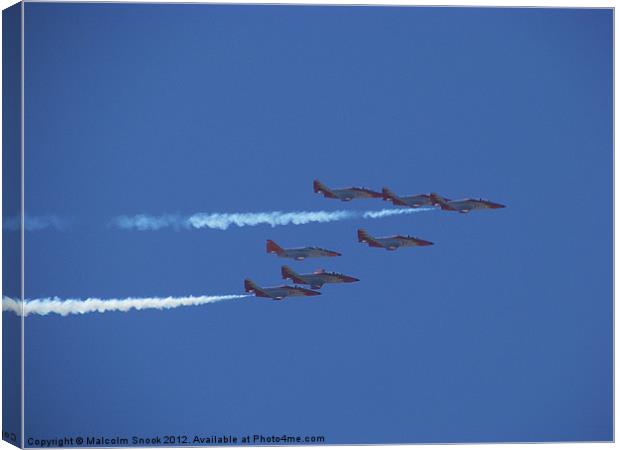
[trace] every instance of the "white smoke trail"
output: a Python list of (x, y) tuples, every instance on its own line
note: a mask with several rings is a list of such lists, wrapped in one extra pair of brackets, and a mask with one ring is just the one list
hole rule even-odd
[(412, 208), (394, 209), (396, 208), (389, 209), (385, 209), (377, 211), (367, 211), (362, 214), (362, 218), (367, 219), (377, 219), (397, 215), (410, 214), (419, 212), (430, 211), (437, 209), (433, 207), (421, 207), (419, 208)]
[[(37, 231), (49, 229), (60, 231), (66, 230), (70, 224), (68, 220), (55, 215), (41, 216), (34, 216), (26, 215), (24, 218), (24, 231)], [(3, 230), (8, 231), (19, 231), (21, 228), (21, 216), (11, 216), (9, 217), (4, 217), (2, 223)]]
[(186, 217), (175, 215), (153, 216), (146, 215), (126, 216), (120, 216), (113, 221), (113, 225), (121, 229), (142, 231), (151, 230), (158, 230), (164, 228), (173, 228), (177, 230), (186, 229), (208, 229), (226, 230), (233, 225), (238, 227), (263, 225), (268, 225), (272, 227), (287, 225), (301, 225), (311, 223), (325, 223), (359, 218), (366, 219), (377, 219), (396, 215), (411, 214), (436, 209), (431, 207), (421, 208), (392, 208), (380, 210), (362, 211), (344, 210), (330, 211), (306, 211), (284, 212), (280, 211), (249, 213), (199, 213)]
[(188, 218), (184, 218), (178, 215), (149, 216), (140, 214), (142, 215), (130, 216), (120, 216), (114, 219), (113, 224), (119, 228), (124, 229), (134, 229), (140, 231), (159, 230), (159, 229), (171, 227), (177, 230), (182, 229), (187, 229), (191, 226)]
[(276, 211), (272, 212), (255, 213), (211, 214), (202, 213), (191, 216), (188, 220), (191, 226), (198, 229), (203, 228), (207, 228), (225, 230), (234, 224), (239, 227), (248, 226), (254, 226), (262, 224), (267, 224), (273, 227), (287, 225), (291, 224), (296, 225), (301, 225), (311, 223), (324, 223), (338, 221), (353, 218), (356, 213), (349, 211), (310, 211), (284, 212)]
[(137, 310), (152, 309), (170, 309), (185, 306), (195, 306), (228, 300), (234, 300), (248, 297), (248, 295), (222, 295), (218, 296), (198, 296), (176, 297), (133, 298), (113, 299), (107, 299), (89, 298), (84, 300), (76, 299), (63, 300), (56, 297), (51, 298), (27, 300), (23, 302), (7, 297), (3, 297), (2, 306), (2, 311), (9, 311), (21, 316), (23, 307), (24, 316), (36, 314), (37, 315), (58, 314), (62, 316), (73, 314), (83, 314), (97, 312), (101, 313), (114, 311), (125, 312), (133, 309)]

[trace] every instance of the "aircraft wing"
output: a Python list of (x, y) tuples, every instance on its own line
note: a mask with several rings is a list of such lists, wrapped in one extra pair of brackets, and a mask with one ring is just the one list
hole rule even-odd
[(431, 197), (427, 194), (419, 194), (421, 195), (414, 196), (413, 199), (415, 199), (416, 204), (420, 205), (419, 206), (423, 205), (432, 204), (432, 202)]
[(450, 211), (457, 211), (458, 209), (451, 204), (447, 202), (443, 202), (438, 204), (440, 208), (440, 209)]
[(393, 195), (390, 199), (394, 205), (405, 206), (409, 206), (409, 204), (405, 202), (398, 197), (394, 196)]
[(335, 199), (340, 198), (332, 192), (327, 190), (325, 191), (318, 192), (321, 194), (325, 197), (328, 198), (333, 198)]
[(479, 200), (471, 200), (476, 202), (485, 206), (486, 208), (493, 209), (505, 208), (505, 205), (487, 200), (481, 199), (477, 199)]
[(433, 243), (432, 242), (417, 238), (409, 236), (405, 236), (399, 235), (395, 238), (400, 239), (406, 241), (413, 242), (417, 245), (420, 246), (424, 246), (433, 245)]
[(310, 296), (321, 295), (321, 293), (317, 291), (297, 286), (286, 286), (286, 287), (289, 291), (290, 295), (306, 296)]
[(280, 300), (283, 298), (279, 298), (268, 292), (268, 291), (258, 287), (254, 288), (255, 295), (265, 297), (267, 297), (273, 300)]
[(378, 198), (382, 198), (383, 194), (366, 188), (358, 187), (353, 187), (349, 190), (365, 193), (370, 195), (373, 197)]
[(306, 284), (306, 281), (302, 278), (298, 276), (296, 275), (298, 274), (293, 273), (286, 271), (288, 272), (282, 272), (286, 274), (286, 278), (292, 279), (291, 280), (295, 283), (302, 284)]
[(369, 236), (365, 238), (365, 239), (369, 246), (373, 247), (386, 248), (386, 245), (376, 239), (372, 237)]

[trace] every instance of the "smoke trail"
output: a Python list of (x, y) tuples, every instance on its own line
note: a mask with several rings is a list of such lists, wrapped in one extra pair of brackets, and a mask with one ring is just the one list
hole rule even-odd
[(124, 229), (135, 229), (140, 231), (157, 230), (170, 227), (177, 230), (190, 228), (189, 219), (176, 215), (151, 216), (145, 215), (138, 215), (134, 216), (120, 216), (113, 220), (113, 224), (119, 228)]
[(262, 224), (267, 224), (273, 227), (292, 224), (295, 225), (301, 225), (311, 223), (324, 223), (349, 219), (355, 216), (355, 213), (350, 211), (316, 211), (282, 212), (276, 211), (274, 212), (255, 213), (213, 214), (208, 214), (202, 213), (191, 216), (188, 220), (192, 227), (197, 229), (206, 228), (225, 230), (234, 224), (239, 227), (248, 226), (254, 226)]
[[(34, 216), (26, 215), (24, 218), (24, 231), (38, 231), (48, 229), (53, 229), (59, 231), (63, 231), (69, 227), (69, 222), (65, 219), (53, 215), (45, 216)], [(19, 231), (21, 227), (21, 217), (17, 216), (3, 217), (3, 230), (10, 231)]]
[(56, 297), (51, 298), (28, 300), (24, 302), (3, 296), (2, 311), (10, 311), (20, 316), (22, 312), (22, 305), (24, 316), (36, 314), (37, 315), (58, 314), (62, 316), (73, 314), (83, 314), (97, 312), (101, 313), (114, 311), (125, 312), (132, 310), (157, 309), (161, 310), (175, 308), (183, 306), (195, 306), (228, 300), (234, 300), (248, 297), (248, 295), (222, 295), (218, 296), (198, 296), (176, 297), (133, 298), (115, 299), (107, 299), (89, 298), (84, 300), (74, 299), (63, 300)]
[(280, 211), (249, 213), (199, 213), (186, 217), (175, 215), (151, 216), (147, 215), (125, 216), (119, 216), (111, 223), (120, 229), (144, 231), (149, 230), (157, 230), (165, 228), (173, 228), (177, 230), (188, 229), (201, 229), (205, 228), (221, 230), (226, 230), (233, 225), (238, 227), (263, 225), (268, 225), (272, 227), (288, 225), (301, 225), (311, 223), (325, 223), (359, 218), (366, 219), (377, 219), (396, 215), (411, 214), (436, 209), (431, 207), (405, 208), (401, 209), (393, 208), (380, 210), (362, 211), (343, 210), (331, 211), (306, 211), (284, 212)]
[(367, 219), (377, 219), (397, 215), (410, 214), (419, 212), (430, 211), (437, 209), (433, 207), (421, 207), (413, 209), (412, 208), (400, 209), (385, 209), (377, 211), (367, 211), (362, 214), (362, 218)]

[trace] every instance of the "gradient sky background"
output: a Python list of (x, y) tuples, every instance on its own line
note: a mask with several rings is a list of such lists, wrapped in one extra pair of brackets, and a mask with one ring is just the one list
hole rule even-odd
[[(26, 235), (26, 297), (111, 297), (241, 293), (246, 275), (267, 286), (279, 283), (280, 260), (263, 252), (267, 237), (289, 246), (317, 245), (343, 252), (340, 258), (291, 264), (302, 271), (325, 267), (361, 278), (359, 284), (324, 287), (324, 296), (276, 303), (254, 298), (175, 310), (26, 318), (26, 437), (49, 438), (67, 435), (254, 434), (324, 435), (328, 443), (611, 440), (612, 432), (612, 10), (597, 10), (69, 4), (26, 4), (26, 170), (26, 213), (59, 216), (72, 221), (69, 230), (31, 232)], [(335, 187), (358, 185), (410, 194), (437, 191), (451, 197), (480, 196), (509, 205), (507, 209), (460, 214), (435, 211), (375, 221), (359, 220), (301, 226), (238, 228), (227, 230), (137, 232), (116, 230), (108, 223), (119, 214), (369, 209), (385, 207), (380, 200), (341, 203), (312, 194), (313, 177)], [(374, 235), (411, 234), (437, 243), (432, 247), (387, 252), (357, 244), (354, 230), (361, 225)]]

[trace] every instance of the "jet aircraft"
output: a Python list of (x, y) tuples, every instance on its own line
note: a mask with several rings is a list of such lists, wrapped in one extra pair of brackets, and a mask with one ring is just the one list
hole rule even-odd
[(323, 269), (319, 269), (313, 273), (305, 274), (298, 274), (287, 266), (282, 266), (281, 271), (283, 279), (291, 279), (294, 283), (309, 285), (313, 289), (320, 289), (325, 283), (350, 283), (359, 281), (359, 279), (349, 276), (333, 272), (327, 272)]
[(251, 279), (245, 279), (244, 282), (245, 291), (253, 294), (258, 297), (266, 297), (275, 300), (281, 300), (286, 297), (301, 296), (312, 296), (321, 295), (320, 292), (296, 286), (290, 286), (286, 285), (273, 287), (259, 287)]
[(505, 205), (481, 199), (476, 199), (470, 198), (457, 200), (453, 200), (443, 197), (436, 193), (431, 193), (430, 197), (433, 204), (439, 206), (442, 210), (451, 211), (456, 211), (460, 213), (466, 213), (475, 209), (492, 209), (505, 208)]
[(432, 207), (433, 203), (431, 200), (430, 195), (426, 194), (422, 194), (402, 197), (398, 196), (389, 189), (384, 187), (382, 190), (383, 200), (387, 201), (391, 201), (395, 206), (403, 206), (415, 208), (428, 205)]
[(385, 237), (373, 237), (364, 230), (360, 228), (357, 232), (358, 236), (358, 242), (366, 243), (371, 247), (385, 248), (386, 250), (393, 251), (400, 247), (426, 246), (433, 245), (432, 242), (409, 236), (402, 236), (398, 235)]
[(285, 249), (280, 246), (272, 240), (267, 240), (266, 249), (267, 253), (275, 253), (277, 256), (285, 258), (291, 258), (300, 261), (308, 258), (341, 256), (341, 253), (316, 247), (309, 247)]
[(331, 189), (326, 186), (318, 180), (314, 180), (313, 184), (314, 192), (321, 194), (325, 197), (328, 198), (340, 199), (342, 201), (350, 201), (354, 199), (369, 198), (382, 198), (382, 194), (363, 187), (355, 187)]

